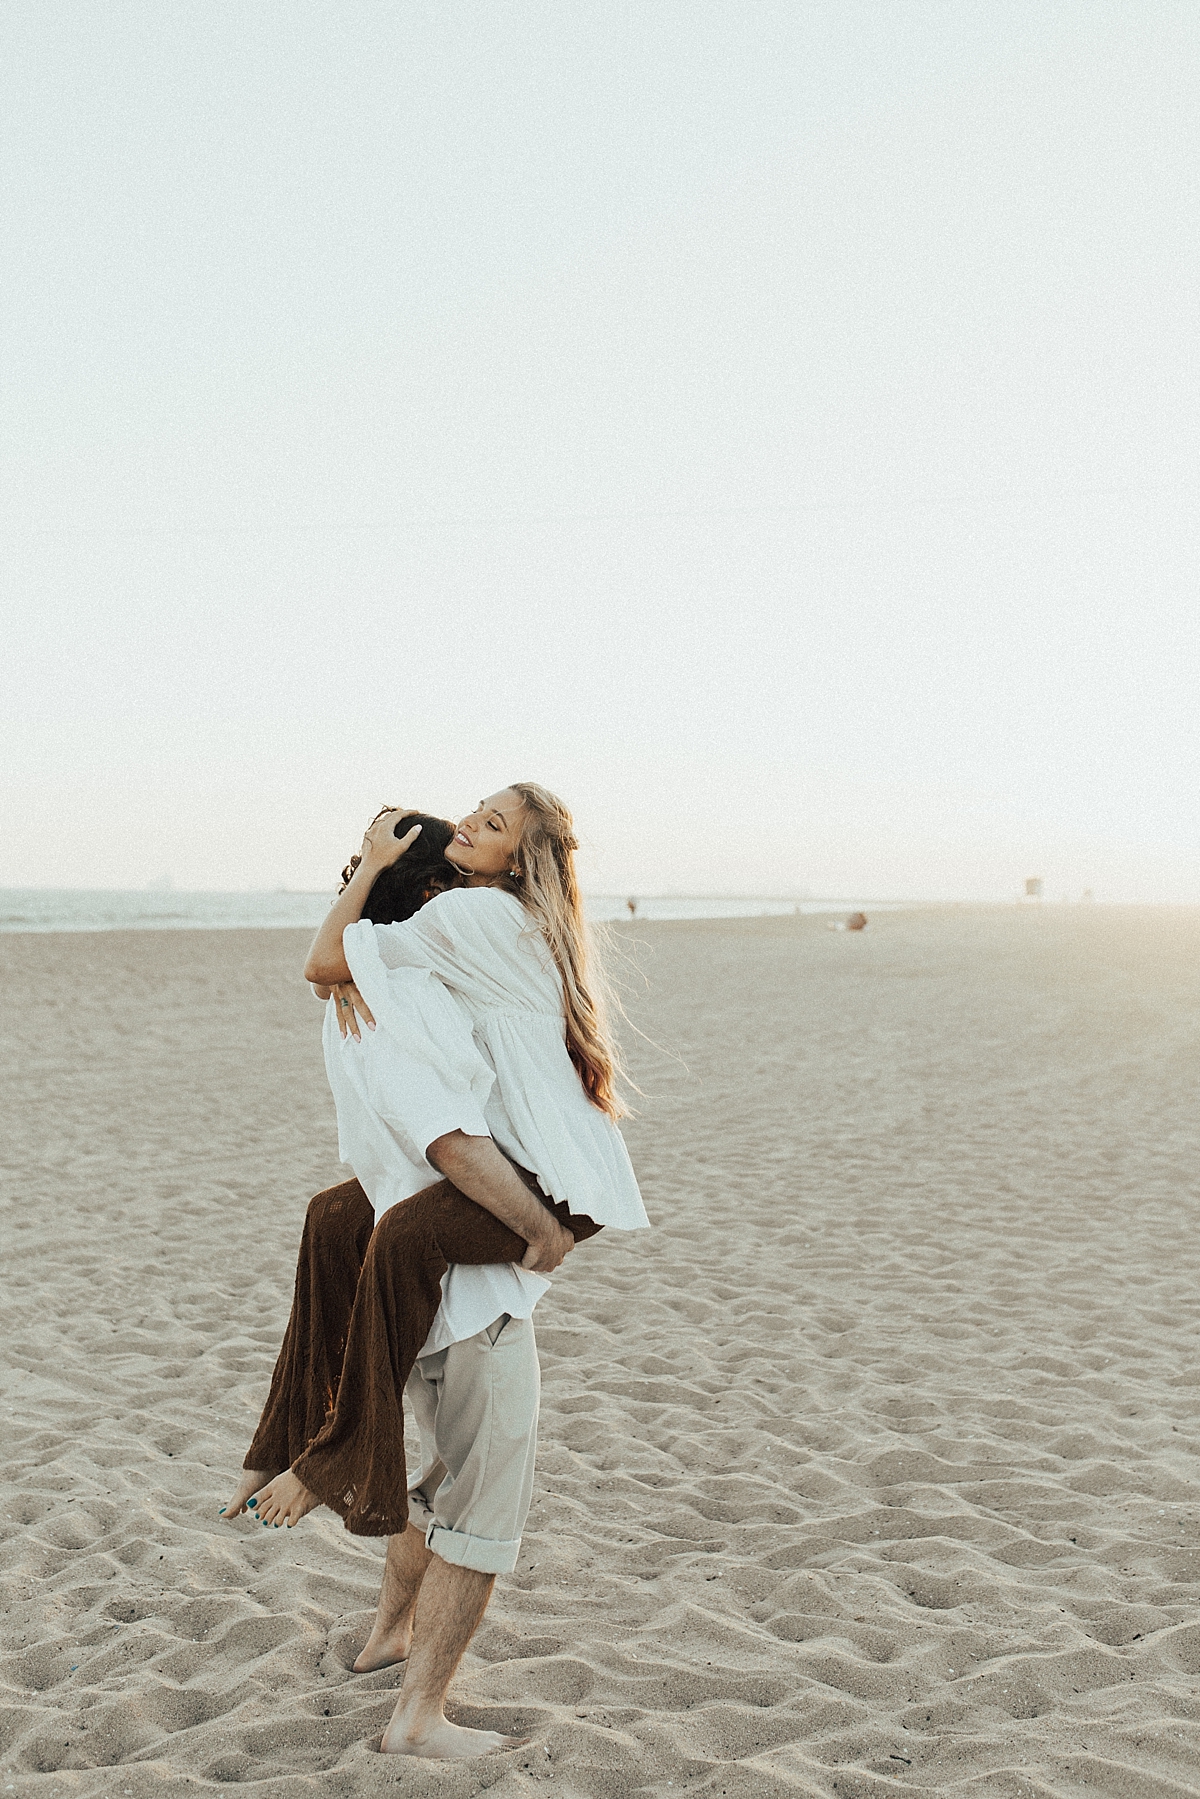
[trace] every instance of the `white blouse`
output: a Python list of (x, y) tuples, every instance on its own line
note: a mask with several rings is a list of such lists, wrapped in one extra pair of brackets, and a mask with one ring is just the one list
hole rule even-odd
[[(493, 1138), (511, 1159), (534, 1174), (549, 1197), (611, 1229), (646, 1229), (648, 1221), (623, 1139), (614, 1122), (589, 1101), (567, 1051), (560, 978), (544, 938), (517, 899), (499, 888), (454, 889), (433, 899), (410, 920), (394, 925), (351, 924), (342, 937), (348, 965), (377, 1023), (360, 1041), (340, 1037), (331, 1001), (324, 1029), (325, 1059), (338, 1113), (340, 1151), (369, 1196), (377, 1214), (441, 1178), (424, 1154), (431, 1142), (453, 1130)], [(515, 1264), (484, 1267), (458, 1264), (443, 1279), (443, 1303), (422, 1354), (475, 1334), (503, 1313), (527, 1317), (549, 1282)]]

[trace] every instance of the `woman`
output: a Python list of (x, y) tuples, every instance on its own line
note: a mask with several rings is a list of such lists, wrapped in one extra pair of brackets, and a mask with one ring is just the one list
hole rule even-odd
[[(377, 1217), (385, 1207), (377, 1190), (371, 1199), (357, 1177), (317, 1194), (308, 1206), (298, 1257), (291, 1312), (266, 1403), (245, 1463), (246, 1474), (221, 1514), (230, 1521), (246, 1511), (248, 1498), (299, 1457), (332, 1413), (358, 1280)], [(444, 855), (456, 830), (454, 823), (428, 815), (409, 813), (392, 828), (401, 837), (420, 824), (422, 832), (398, 861), (378, 874), (363, 905), (363, 917), (376, 924), (403, 922), (439, 893), (458, 885), (462, 878)], [(325, 1052), (331, 1080), (336, 1087), (339, 1071), (333, 1058), (338, 1040), (360, 1042), (353, 986), (317, 986), (313, 992), (333, 1004), (326, 1009)], [(339, 1130), (341, 1160), (353, 1164), (356, 1155), (347, 1130)], [(356, 854), (342, 871), (343, 892), (363, 858)], [(358, 1144), (359, 1162), (370, 1179), (371, 1159)], [(373, 826), (391, 809), (385, 808), (372, 821)]]
[[(291, 1471), (261, 1485), (256, 1501), (240, 1488), (226, 1515), (251, 1504), (264, 1523), (294, 1523), (315, 1503), (329, 1504), (358, 1534), (391, 1535), (403, 1530), (407, 1513), (400, 1396), (418, 1355), (479, 1329), (499, 1316), (528, 1317), (550, 1271), (574, 1242), (604, 1226), (643, 1228), (647, 1221), (619, 1131), (614, 1058), (590, 975), (569, 812), (545, 788), (521, 782), (492, 797), (460, 824), (444, 853), (464, 885), (439, 893), (406, 923), (377, 924), (364, 915), (377, 880), (419, 841), (421, 821), (396, 838), (397, 813), (384, 814), (368, 831), (362, 858), (314, 941), (304, 973), (320, 987), (337, 989), (326, 1025), (326, 1047), (343, 1144), (381, 1218), (367, 1245), (365, 1209), (345, 1188), (320, 1197), (350, 1244), (333, 1310), (342, 1314), (361, 1255), (334, 1409), (312, 1440), (314, 1383), (290, 1379), (286, 1339), (268, 1407), (247, 1463), (255, 1477), (287, 1454)], [(362, 1016), (369, 1033), (337, 1050), (332, 1014)], [(340, 1329), (338, 1316), (327, 1321), (326, 1391), (333, 1382)]]

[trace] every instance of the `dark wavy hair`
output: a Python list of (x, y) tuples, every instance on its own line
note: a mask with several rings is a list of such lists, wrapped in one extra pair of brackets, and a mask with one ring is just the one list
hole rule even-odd
[[(461, 876), (445, 858), (445, 852), (457, 828), (450, 821), (419, 813), (409, 813), (400, 818), (394, 828), (395, 837), (402, 837), (416, 824), (422, 824), (422, 833), (397, 862), (379, 874), (372, 886), (361, 916), (372, 923), (387, 924), (406, 920), (437, 894), (460, 884)], [(355, 854), (342, 872), (343, 890), (360, 862), (362, 857)], [(383, 807), (376, 819), (393, 808)]]

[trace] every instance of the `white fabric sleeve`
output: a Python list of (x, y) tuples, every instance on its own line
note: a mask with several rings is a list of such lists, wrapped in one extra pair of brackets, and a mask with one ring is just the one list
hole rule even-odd
[(379, 927), (362, 923), (347, 928), (343, 942), (352, 974), (375, 1019), (379, 1042), (370, 1064), (370, 1099), (374, 1108), (407, 1147), (423, 1158), (430, 1143), (456, 1129), (474, 1137), (491, 1135), (483, 1111), (496, 1076), (475, 1041), (469, 1018), (455, 999), (428, 971), (406, 968), (390, 971), (380, 959), (376, 940)]
[(453, 988), (468, 992), (485, 1005), (522, 1005), (520, 990), (531, 974), (527, 964), (529, 949), (538, 937), (517, 900), (499, 889), (454, 889), (437, 896), (410, 919), (397, 924), (365, 926), (374, 933), (378, 956), (387, 968), (412, 967), (428, 969)]
[(454, 951), (454, 939), (435, 924), (418, 916), (400, 923), (372, 926), (379, 959), (387, 969), (410, 967), (434, 970), (437, 964)]

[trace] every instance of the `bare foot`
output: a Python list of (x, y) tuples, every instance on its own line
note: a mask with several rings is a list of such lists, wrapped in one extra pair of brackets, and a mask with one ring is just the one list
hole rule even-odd
[(398, 1626), (387, 1627), (377, 1619), (367, 1642), (351, 1666), (353, 1672), (371, 1672), (406, 1661), (411, 1647), (412, 1631), (411, 1617)]
[(524, 1747), (531, 1739), (527, 1736), (507, 1736), (494, 1732), (467, 1728), (452, 1724), (442, 1716), (423, 1726), (406, 1728), (403, 1721), (395, 1717), (384, 1732), (380, 1751), (385, 1754), (405, 1755), (429, 1759), (470, 1759), (480, 1757), (496, 1751)]
[(239, 1483), (227, 1504), (220, 1509), (220, 1514), (227, 1522), (247, 1511), (247, 1500), (261, 1487), (274, 1478), (277, 1471), (267, 1470), (245, 1470)]
[(263, 1485), (247, 1503), (262, 1524), (278, 1528), (282, 1526), (292, 1527), (320, 1503), (319, 1499), (304, 1486), (291, 1470), (285, 1470)]

